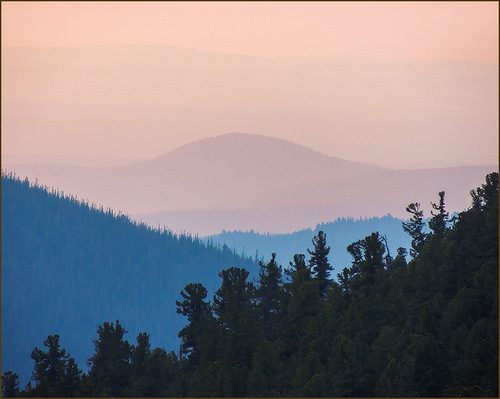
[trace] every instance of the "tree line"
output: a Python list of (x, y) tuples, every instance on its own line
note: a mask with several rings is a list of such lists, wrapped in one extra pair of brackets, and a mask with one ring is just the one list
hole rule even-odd
[(149, 334), (140, 332), (133, 345), (125, 339), (126, 331), (119, 321), (99, 325), (94, 341), (95, 351), (89, 360), (89, 370), (84, 374), (62, 347), (57, 335), (48, 336), (43, 349), (35, 348), (31, 354), (34, 364), (32, 383), (20, 393), (16, 374), (5, 372), (2, 377), (4, 396), (259, 396), (355, 396), (494, 396), (498, 396), (498, 173), (490, 173), (482, 186), (472, 191), (472, 205), (451, 219), (445, 207), (445, 193), (441, 192), (430, 216), (429, 230), (425, 229), (423, 212), (418, 202), (408, 205), (409, 218), (402, 226), (411, 238), (411, 248), (391, 251), (384, 238), (375, 232), (347, 246), (353, 261), (332, 278), (333, 268), (329, 261), (330, 250), (325, 233), (318, 231), (307, 254), (296, 254), (286, 269), (277, 263), (275, 253), (265, 262), (261, 262), (258, 278), (252, 282), (246, 269), (233, 267), (220, 272), (221, 284), (210, 301), (206, 288), (200, 283), (187, 283), (176, 303), (178, 312), (186, 318), (186, 326), (179, 331), (180, 348), (177, 353), (151, 347)]

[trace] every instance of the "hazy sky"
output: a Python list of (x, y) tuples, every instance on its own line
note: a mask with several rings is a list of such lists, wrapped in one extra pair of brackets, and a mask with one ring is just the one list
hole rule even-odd
[(383, 165), (427, 166), (496, 163), (498, 143), (498, 2), (365, 2), (49, 2), (2, 2), (2, 154), (29, 157), (42, 154), (64, 155), (76, 160), (84, 157), (151, 158), (196, 139), (237, 131), (285, 138), (331, 155)]
[(284, 55), (356, 55), (418, 59), (443, 59), (485, 61), (496, 62), (498, 57), (498, 2), (400, 2), (291, 2), (111, 2), (38, 2), (2, 2), (2, 44), (8, 46), (63, 46), (113, 44), (165, 44), (210, 51), (269, 56)]

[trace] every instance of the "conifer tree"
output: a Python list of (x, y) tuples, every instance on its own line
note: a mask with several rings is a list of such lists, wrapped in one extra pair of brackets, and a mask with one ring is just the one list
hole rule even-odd
[(304, 254), (295, 254), (293, 258), (293, 262), (290, 262), (290, 267), (284, 271), (290, 279), (289, 288), (292, 292), (297, 292), (297, 289), (305, 283), (311, 281), (312, 277), (310, 269), (306, 263)]
[(145, 395), (147, 391), (145, 373), (145, 366), (147, 361), (151, 355), (150, 340), (149, 334), (145, 333), (140, 333), (136, 339), (137, 343), (132, 349), (132, 355), (131, 359), (132, 363), (132, 376), (134, 383), (133, 390), (136, 395), (141, 396)]
[(485, 178), (486, 182), (476, 189), (471, 191), (472, 201), (472, 208), (476, 210), (482, 210), (489, 204), (490, 204), (496, 200), (498, 200), (498, 196), (499, 176), (497, 172), (489, 173)]
[(198, 364), (199, 360), (201, 348), (200, 349), (201, 338), (203, 334), (209, 327), (209, 319), (212, 319), (210, 304), (204, 300), (207, 296), (207, 290), (201, 283), (196, 284), (190, 283), (181, 291), (182, 301), (176, 301), (177, 308), (177, 312), (188, 318), (188, 325), (179, 332), (179, 336), (181, 339), (181, 356), (188, 356), (192, 365)]
[(282, 268), (276, 263), (276, 253), (273, 253), (268, 263), (260, 262), (259, 281), (259, 285), (257, 290), (258, 308), (263, 331), (264, 339), (274, 339), (279, 328), (279, 320), (282, 313), (283, 300), (282, 273)]
[(217, 290), (214, 297), (213, 306), (214, 312), (219, 322), (224, 329), (229, 332), (236, 332), (240, 328), (242, 323), (246, 323), (246, 319), (253, 314), (253, 309), (254, 289), (253, 284), (247, 281), (249, 274), (248, 270), (232, 267), (218, 274), (222, 279), (221, 287)]
[(442, 190), (439, 194), (439, 204), (431, 203), (432, 207), (435, 211), (431, 211), (432, 217), (433, 216), (429, 222), (429, 227), (438, 238), (442, 238), (447, 230), (448, 220), (449, 215), (445, 208), (445, 202), (444, 198), (446, 193)]
[(95, 394), (101, 396), (122, 396), (125, 391), (129, 388), (132, 373), (131, 366), (131, 361), (132, 347), (128, 341), (124, 340), (124, 336), (127, 332), (117, 320), (115, 323), (104, 322), (97, 330), (98, 338), (94, 340), (95, 348), (95, 353), (89, 360), (90, 367), (89, 378), (95, 390)]
[(8, 371), (2, 374), (2, 397), (15, 397), (19, 395), (19, 379), (17, 374), (10, 371)]
[(254, 304), (255, 292), (253, 284), (247, 281), (249, 274), (248, 270), (232, 267), (218, 274), (222, 279), (221, 287), (214, 294), (213, 309), (222, 332), (224, 343), (222, 351), (219, 355), (223, 375), (221, 395), (230, 396), (245, 396), (247, 385), (247, 377), (252, 364), (253, 354), (259, 338), (257, 326), (257, 317)]
[(63, 390), (63, 396), (68, 397), (73, 397), (78, 396), (79, 390), (80, 388), (82, 371), (78, 367), (74, 358), (69, 357), (65, 369), (65, 373), (62, 386)]
[(37, 395), (44, 396), (64, 396), (74, 394), (78, 386), (80, 373), (74, 359), (70, 358), (65, 349), (60, 346), (58, 335), (51, 335), (44, 341), (44, 345), (47, 349), (46, 352), (36, 347), (32, 352), (31, 356), (35, 363), (32, 378), (35, 382), (35, 386), (34, 390)]
[(423, 212), (420, 208), (420, 203), (411, 203), (406, 207), (406, 211), (411, 214), (411, 218), (407, 221), (402, 223), (404, 231), (410, 235), (412, 239), (411, 244), (410, 254), (413, 258), (417, 256), (426, 238), (426, 234), (424, 233), (424, 229)]
[(330, 251), (330, 247), (326, 245), (326, 235), (323, 231), (319, 231), (312, 241), (314, 247), (312, 251), (308, 250), (310, 257), (309, 264), (312, 271), (314, 279), (318, 281), (319, 285), (320, 294), (322, 297), (326, 297), (326, 293), (330, 282), (330, 273), (333, 269), (328, 260), (328, 255)]

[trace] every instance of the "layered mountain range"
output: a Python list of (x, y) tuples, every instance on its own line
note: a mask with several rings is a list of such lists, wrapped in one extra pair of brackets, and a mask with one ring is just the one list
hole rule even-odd
[(260, 232), (289, 232), (341, 217), (370, 217), (391, 214), (397, 217), (405, 217), (405, 205), (415, 201), (422, 202), (424, 210), (429, 211), (431, 202), (437, 200), (437, 193), (444, 190), (449, 198), (448, 211), (461, 211), (468, 205), (469, 191), (480, 183), (485, 174), (499, 168), (495, 165), (454, 167), (430, 169), (390, 169), (329, 156), (285, 140), (251, 134), (231, 133), (197, 141), (180, 147), (157, 158), (125, 165), (102, 167), (89, 167), (55, 164), (3, 164), (5, 170), (14, 171), (17, 175), (63, 191), (84, 200), (115, 209), (154, 226), (160, 225), (175, 231), (203, 235), (215, 234), (225, 230), (254, 230)]

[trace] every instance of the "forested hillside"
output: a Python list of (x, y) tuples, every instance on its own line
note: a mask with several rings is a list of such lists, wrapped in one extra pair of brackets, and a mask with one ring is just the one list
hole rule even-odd
[(311, 237), (321, 231), (328, 235), (331, 248), (330, 257), (330, 262), (335, 269), (339, 267), (350, 263), (350, 256), (346, 248), (350, 243), (375, 231), (387, 239), (387, 244), (389, 251), (396, 251), (398, 247), (407, 247), (410, 243), (410, 238), (404, 231), (402, 227), (402, 220), (389, 215), (381, 217), (361, 218), (339, 218), (333, 221), (319, 224), (313, 229), (304, 229), (286, 234), (264, 234), (251, 231), (225, 231), (219, 234), (207, 237), (207, 242), (215, 244), (226, 245), (238, 253), (243, 254), (261, 259), (273, 252), (277, 253), (276, 261), (287, 264), (296, 252), (304, 252), (310, 243)]
[(63, 335), (65, 345), (81, 366), (85, 366), (92, 344), (92, 336), (97, 325), (104, 320), (120, 319), (133, 334), (143, 329), (152, 333), (155, 344), (178, 350), (177, 332), (185, 322), (175, 311), (175, 300), (183, 286), (190, 281), (203, 281), (209, 290), (215, 290), (217, 285), (217, 272), (234, 265), (257, 271), (254, 261), (237, 256), (226, 248), (219, 249), (188, 236), (177, 236), (167, 231), (158, 231), (143, 225), (134, 224), (125, 216), (116, 214), (110, 210), (98, 209), (10, 176), (2, 175), (2, 364), (4, 369), (16, 370), (26, 383), (31, 376), (31, 351), (43, 336), (56, 333)]
[[(186, 285), (176, 303), (178, 313), (186, 317), (187, 325), (178, 332), (182, 342), (178, 354), (151, 347), (148, 333), (138, 334), (134, 344), (126, 340), (124, 327), (118, 322), (106, 322), (98, 327), (93, 355), (89, 351), (90, 371), (82, 375), (74, 361), (61, 348), (59, 336), (49, 336), (41, 349), (32, 350), (34, 386), (23, 394), (37, 396), (326, 396), (421, 396), (426, 397), (445, 396), (498, 397), (498, 173), (491, 173), (483, 185), (472, 192), (472, 203), (469, 209), (452, 218), (446, 210), (445, 193), (440, 192), (429, 220), (429, 232), (424, 230), (423, 214), (418, 203), (408, 205), (409, 217), (402, 226), (412, 239), (409, 249), (400, 248), (389, 255), (381, 236), (375, 232), (350, 244), (347, 249), (352, 258), (333, 281), (328, 238), (321, 230), (314, 236), (307, 256), (297, 254), (286, 269), (277, 264), (274, 254), (260, 265), (258, 281), (252, 284), (247, 269), (232, 267), (220, 272), (221, 284), (211, 301), (199, 275)], [(17, 394), (15, 374), (9, 373), (3, 375), (5, 394)], [(156, 291), (149, 290), (148, 295), (157, 298)], [(39, 335), (38, 344), (46, 337)]]

